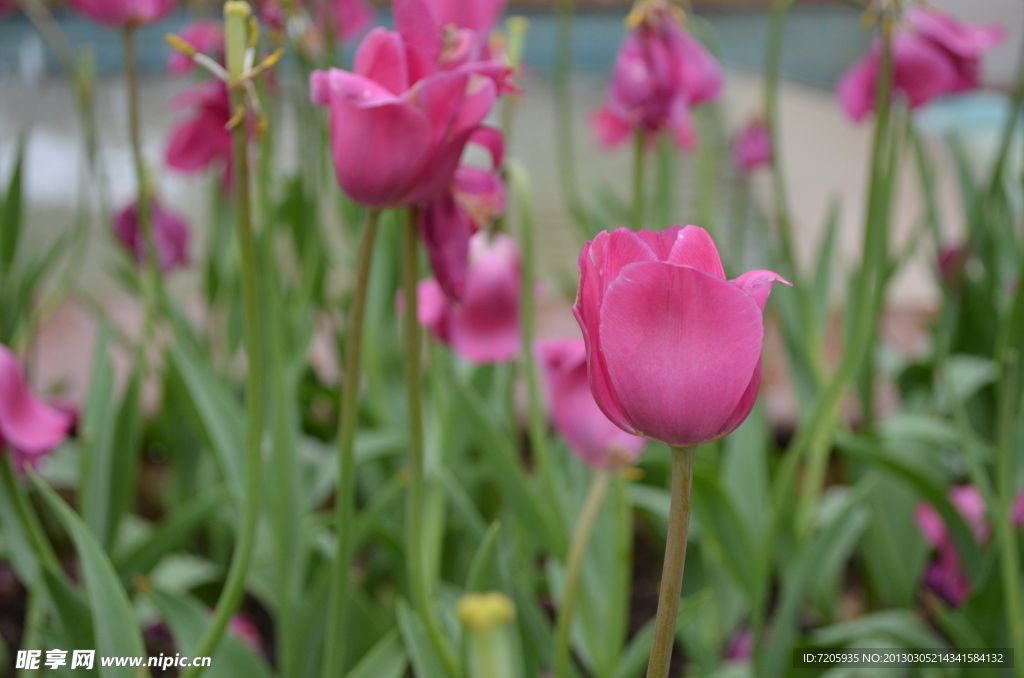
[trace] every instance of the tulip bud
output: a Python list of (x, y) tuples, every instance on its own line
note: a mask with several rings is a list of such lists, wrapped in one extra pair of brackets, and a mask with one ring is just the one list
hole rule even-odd
[(514, 628), (511, 624), (515, 616), (515, 605), (506, 595), (496, 592), (479, 594), (468, 594), (462, 597), (457, 606), (457, 615), (466, 632), (464, 636), (465, 659), (468, 678), (517, 678), (521, 676)]

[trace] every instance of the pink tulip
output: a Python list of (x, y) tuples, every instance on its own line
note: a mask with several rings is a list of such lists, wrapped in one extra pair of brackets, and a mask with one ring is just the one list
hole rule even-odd
[(370, 32), (357, 50), (352, 73), (336, 69), (314, 72), (311, 77), (312, 102), (330, 107), (331, 149), (340, 186), (357, 202), (378, 208), (417, 204), (436, 198), (450, 185), (465, 145), (475, 136), (494, 137), (482, 124), (501, 90), (510, 87), (511, 70), (499, 63), (470, 61), (460, 48), (460, 38), (444, 32), (423, 0), (396, 0), (394, 7), (396, 32), (378, 28)]
[(733, 157), (736, 164), (743, 174), (749, 175), (759, 168), (768, 164), (772, 158), (771, 140), (766, 126), (763, 120), (757, 119), (746, 126), (737, 139), (733, 149)]
[(437, 282), (446, 295), (454, 301), (461, 301), (468, 271), (468, 259), (471, 236), (503, 212), (505, 207), (505, 190), (498, 171), (503, 150), (503, 143), (499, 133), (491, 142), (492, 170), (462, 164), (454, 173), (452, 186), (436, 198), (425, 203), (418, 213), (418, 226)]
[(494, 363), (510, 360), (518, 354), (521, 342), (520, 323), (521, 279), (520, 253), (514, 241), (508, 235), (498, 234), (491, 237), (482, 231), (470, 239), (469, 266), (462, 303), (451, 302), (435, 279), (422, 280), (417, 289), (419, 322), (430, 329), (435, 338), (450, 345), (453, 350), (469, 362), (476, 364)]
[[(334, 19), (334, 32), (337, 39), (345, 43), (355, 39), (374, 23), (376, 14), (372, 6), (365, 0), (335, 0), (330, 12)], [(264, 0), (257, 4), (260, 20), (276, 31), (286, 31), (288, 18), (285, 8), (276, 0)], [(322, 45), (323, 28), (326, 24), (328, 16), (328, 8), (326, 3), (315, 3), (316, 7), (316, 25), (309, 24), (311, 29), (318, 35), (313, 42), (318, 45)], [(303, 11), (302, 3), (297, 0), (291, 0), (295, 12)]]
[(746, 419), (756, 400), (761, 377), (761, 355), (763, 335), (763, 308), (774, 282), (788, 283), (772, 271), (753, 271), (727, 281), (717, 249), (707, 232), (697, 226), (671, 227), (662, 232), (619, 230), (601, 233), (583, 248), (579, 261), (581, 279), (573, 310), (586, 342), (591, 385), (595, 399), (605, 415), (625, 431), (683, 448), (718, 439), (736, 429)]
[(193, 108), (193, 115), (181, 123), (173, 130), (166, 151), (166, 162), (170, 167), (185, 173), (197, 173), (216, 163), (224, 167), (229, 175), (232, 151), (231, 132), (225, 128), (232, 116), (228, 91), (225, 84), (219, 80), (210, 80), (183, 92), (175, 101), (173, 105), (180, 108)]
[(12, 456), (15, 466), (20, 469), (26, 466), (36, 466), (43, 456), (63, 441), (72, 424), (72, 416), (46, 404), (35, 397), (24, 380), (21, 368), (15, 355), (5, 346), (0, 343), (0, 453), (6, 448)]
[[(939, 96), (974, 89), (978, 86), (979, 59), (981, 55), (999, 43), (1003, 32), (996, 26), (971, 26), (959, 24), (952, 18), (933, 9), (914, 8), (907, 12), (907, 24), (898, 29), (892, 41), (893, 74), (892, 89), (904, 98), (912, 110)], [(874, 108), (876, 84), (881, 63), (882, 45), (876, 40), (865, 56), (851, 67), (841, 78), (837, 87), (838, 99), (847, 114), (855, 123), (863, 120)]]
[(505, 0), (427, 0), (427, 3), (438, 22), (443, 26), (449, 25), (472, 31), (485, 41), (505, 10)]
[(721, 69), (710, 53), (682, 27), (673, 7), (665, 1), (653, 0), (634, 12), (641, 12), (639, 25), (628, 35), (617, 57), (606, 105), (596, 113), (592, 121), (598, 140), (608, 147), (624, 141), (634, 130), (643, 130), (653, 135), (665, 130), (671, 132), (679, 145), (684, 148), (691, 147), (695, 139), (690, 117), (690, 107), (718, 98), (724, 83)]
[[(915, 515), (919, 527), (930, 546), (936, 550), (936, 555), (926, 570), (925, 585), (934, 591), (954, 607), (961, 605), (970, 593), (970, 583), (963, 569), (954, 543), (940, 514), (930, 504), (920, 504), (917, 509)], [(988, 541), (990, 531), (986, 518), (984, 499), (974, 485), (963, 485), (950, 488), (950, 500), (970, 527), (975, 538), (981, 545)]]
[[(162, 272), (167, 273), (175, 269), (187, 266), (189, 262), (188, 249), (190, 230), (183, 218), (162, 206), (157, 200), (151, 199), (149, 205), (154, 243)], [(142, 265), (146, 259), (146, 244), (141, 232), (137, 211), (137, 202), (132, 202), (116, 215), (114, 222), (115, 234), (123, 246), (131, 253), (138, 264)]]
[(953, 65), (956, 72), (956, 78), (950, 91), (954, 93), (976, 89), (979, 85), (980, 67), (980, 58), (987, 52), (999, 45), (1004, 37), (1004, 29), (997, 25), (971, 25), (959, 23), (952, 17), (936, 9), (923, 6), (914, 6), (907, 10), (906, 18), (911, 28), (922, 37), (944, 52)]
[(745, 661), (750, 659), (753, 655), (753, 636), (751, 632), (748, 628), (742, 628), (733, 638), (726, 655), (726, 659), (730, 661)]
[[(200, 20), (187, 24), (179, 34), (180, 38), (193, 47), (199, 52), (207, 55), (219, 62), (223, 62), (224, 40), (223, 26), (221, 22), (212, 20)], [(192, 70), (194, 63), (189, 57), (177, 50), (172, 50), (168, 58), (167, 69), (170, 75), (177, 76), (182, 75)]]
[(243, 642), (252, 651), (259, 654), (263, 654), (263, 643), (257, 627), (250, 617), (244, 614), (234, 614), (229, 621), (229, 631)]
[(105, 25), (116, 27), (136, 26), (154, 23), (163, 19), (174, 8), (174, 0), (69, 0), (69, 4), (92, 20)]
[(547, 339), (534, 342), (534, 351), (545, 379), (548, 405), (553, 423), (570, 448), (583, 462), (596, 469), (610, 469), (636, 460), (646, 443), (644, 439), (628, 434), (610, 421), (598, 406), (591, 391), (587, 373), (586, 346), (581, 339)]

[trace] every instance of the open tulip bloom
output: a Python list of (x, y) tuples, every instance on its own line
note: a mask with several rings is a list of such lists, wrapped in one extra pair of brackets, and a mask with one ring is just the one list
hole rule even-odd
[(756, 400), (760, 383), (764, 306), (775, 282), (788, 283), (772, 271), (758, 270), (727, 280), (715, 243), (704, 229), (689, 225), (656, 232), (624, 229), (602, 233), (585, 245), (579, 258), (580, 282), (573, 310), (584, 336), (591, 387), (598, 406), (611, 421), (628, 433), (661, 441), (673, 447), (669, 529), (648, 678), (668, 677), (685, 559), (692, 489), (694, 447), (730, 434), (747, 418)]
[(314, 72), (311, 77), (311, 94), (313, 102), (330, 108), (331, 152), (341, 188), (356, 202), (376, 208), (416, 205), (436, 197), (449, 186), (465, 147), (477, 134), (490, 141), (494, 134), (482, 125), (502, 89), (510, 87), (510, 69), (496, 62), (473, 61), (453, 44), (421, 0), (401, 0), (395, 3), (396, 31), (373, 29), (356, 51), (353, 72), (336, 69)]
[[(901, 95), (912, 110), (939, 96), (973, 90), (979, 86), (981, 56), (1002, 42), (1003, 30), (997, 26), (961, 24), (951, 17), (935, 9), (917, 6), (908, 10), (904, 18), (905, 22), (896, 32), (892, 41), (893, 91)], [(863, 58), (848, 69), (838, 83), (837, 92), (842, 107), (851, 120), (859, 123), (874, 109), (876, 84), (882, 59), (882, 43), (877, 39)]]
[(590, 377), (595, 399), (608, 418), (629, 433), (661, 441), (676, 448), (688, 448), (717, 439), (733, 431), (747, 418), (756, 400), (760, 383), (763, 330), (762, 312), (774, 282), (786, 282), (776, 273), (760, 269), (727, 281), (716, 246), (704, 228), (691, 226), (670, 228), (661, 232), (620, 230), (602, 233), (584, 247), (579, 259), (581, 277), (574, 312), (586, 342)]
[[(190, 228), (181, 216), (167, 209), (155, 199), (150, 199), (149, 204), (152, 233), (161, 272), (167, 273), (189, 264), (188, 246), (190, 237)], [(146, 245), (138, 219), (138, 202), (132, 202), (116, 215), (114, 222), (115, 235), (123, 246), (131, 253), (136, 263), (140, 265), (146, 260)]]

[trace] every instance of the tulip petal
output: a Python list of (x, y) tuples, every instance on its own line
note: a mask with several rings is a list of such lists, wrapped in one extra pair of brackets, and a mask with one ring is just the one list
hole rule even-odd
[(39, 455), (57, 446), (64, 438), (71, 423), (70, 415), (44, 403), (34, 396), (24, 381), (21, 368), (15, 356), (7, 347), (0, 345), (0, 438), (21, 454), (31, 456)]
[(457, 300), (462, 299), (468, 268), (469, 242), (474, 228), (469, 218), (457, 204), (451, 193), (446, 192), (425, 204), (420, 211), (418, 222), (419, 231), (426, 248), (429, 260), (437, 282), (448, 297)]
[(696, 445), (716, 438), (735, 410), (750, 383), (761, 352), (763, 333), (761, 310), (751, 296), (728, 281), (696, 269), (659, 262), (641, 262), (624, 267), (605, 294), (600, 313), (600, 347), (614, 394), (635, 432), (677, 447)]
[(856, 123), (861, 122), (874, 107), (874, 85), (879, 65), (878, 55), (871, 51), (850, 67), (841, 77), (837, 85), (837, 93), (841, 106), (851, 120)]
[(717, 247), (708, 232), (701, 227), (689, 225), (679, 231), (667, 260), (670, 263), (682, 266), (689, 266), (723, 279), (725, 278), (725, 273)]
[(501, 362), (512, 358), (519, 352), (521, 343), (520, 324), (521, 277), (518, 248), (513, 240), (505, 234), (496, 234), (488, 244), (488, 234), (478, 233), (471, 241), (471, 263), (464, 297), (461, 305), (453, 309), (450, 327), (452, 348), (461, 356), (471, 363)]
[(398, 34), (379, 27), (372, 30), (361, 43), (354, 56), (353, 73), (377, 83), (395, 95), (403, 94), (409, 88), (409, 80), (405, 48)]
[(651, 249), (655, 255), (655, 260), (662, 261), (667, 261), (677, 240), (679, 232), (682, 230), (680, 226), (670, 226), (662, 231), (638, 230), (637, 234)]
[(612, 147), (620, 144), (628, 139), (633, 130), (631, 125), (613, 112), (607, 107), (601, 107), (591, 118), (592, 129), (599, 142), (606, 147)]
[(733, 280), (736, 285), (751, 295), (763, 310), (773, 287), (776, 282), (789, 286), (793, 285), (774, 272), (765, 270), (756, 270), (745, 273)]
[(715, 437), (720, 438), (732, 432), (744, 422), (752, 410), (758, 398), (762, 372), (762, 362), (759, 358), (754, 373), (738, 404)]
[(419, 282), (417, 288), (417, 317), (420, 324), (429, 328), (437, 339), (441, 341), (449, 341), (448, 327), (450, 314), (450, 304), (443, 291), (437, 281), (433, 279), (427, 279)]

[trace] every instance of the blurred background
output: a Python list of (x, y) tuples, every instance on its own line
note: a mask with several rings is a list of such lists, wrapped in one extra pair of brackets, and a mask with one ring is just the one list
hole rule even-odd
[[(782, 66), (780, 155), (788, 178), (800, 248), (807, 264), (830, 204), (838, 200), (843, 254), (854, 257), (859, 250), (871, 125), (854, 126), (840, 113), (833, 90), (838, 76), (864, 51), (869, 39), (861, 20), (862, 9), (850, 2), (797, 2), (788, 20)], [(72, 223), (84, 161), (81, 134), (71, 93), (51, 53), (25, 16), (17, 11), (0, 16), (0, 177), (9, 177), (18, 135), (28, 134), (26, 162), (27, 250), (41, 249)], [(551, 81), (555, 44), (554, 21), (548, 0), (512, 0), (506, 15), (521, 14), (531, 20), (524, 57), (529, 69), (511, 133), (511, 153), (530, 170), (535, 189), (539, 234), (540, 274), (550, 289), (571, 294), (580, 242), (562, 202), (555, 160), (556, 129)], [(961, 231), (953, 162), (945, 141), (955, 134), (977, 166), (985, 166), (1005, 114), (1005, 95), (1024, 33), (1024, 5), (1018, 0), (941, 0), (932, 3), (966, 22), (993, 22), (1004, 26), (1007, 39), (986, 58), (983, 68), (984, 91), (933, 104), (918, 116), (922, 132), (936, 152), (938, 189), (950, 241)], [(627, 195), (631, 163), (629, 150), (601, 150), (590, 132), (589, 117), (601, 104), (622, 35), (627, 2), (581, 0), (574, 25), (572, 97), (575, 149), (581, 187), (588, 198), (605, 190)], [(702, 36), (727, 68), (725, 97), (710, 110), (716, 125), (700, 120), (701, 144), (730, 144), (733, 133), (760, 112), (761, 82), (769, 6), (766, 0), (704, 0), (692, 3)], [(91, 44), (98, 78), (96, 97), (101, 151), (111, 206), (121, 206), (134, 195), (134, 175), (127, 138), (119, 35), (56, 5), (54, 14), (75, 50)], [(161, 168), (169, 131), (182, 114), (172, 102), (193, 80), (167, 76), (166, 63), (170, 50), (162, 35), (179, 30), (189, 16), (217, 13), (213, 4), (196, 3), (190, 14), (180, 10), (163, 23), (140, 30), (144, 148), (150, 168)], [(93, 332), (85, 312), (70, 306), (57, 313), (41, 334), (39, 367), (43, 384), (63, 380), (73, 392), (84, 384)], [(892, 288), (887, 340), (911, 353), (922, 336), (917, 321), (931, 311), (937, 299), (930, 261), (916, 260), (906, 267)], [(95, 226), (86, 256), (81, 287), (118, 318), (131, 319), (135, 302), (120, 289), (111, 273), (116, 254), (110, 228)], [(188, 217), (197, 231), (192, 247), (202, 247), (212, 181), (158, 169), (153, 177), (165, 202)], [(901, 193), (891, 238), (899, 243), (922, 210), (912, 173), (906, 172), (908, 186)], [(542, 311), (541, 334), (575, 334), (565, 295), (553, 295)], [(678, 224), (695, 221), (692, 158), (684, 159), (676, 175)], [(735, 171), (722, 166), (718, 200), (726, 213)], [(183, 295), (197, 284), (198, 271), (173, 281)], [(294, 144), (294, 116), (285, 116), (284, 144)], [(387, 6), (378, 5), (380, 21), (389, 22)], [(295, 152), (281, 152), (282, 161), (295, 163)], [(282, 83), (295, 88), (294, 68)], [(786, 410), (785, 398), (775, 398), (775, 410)]]

